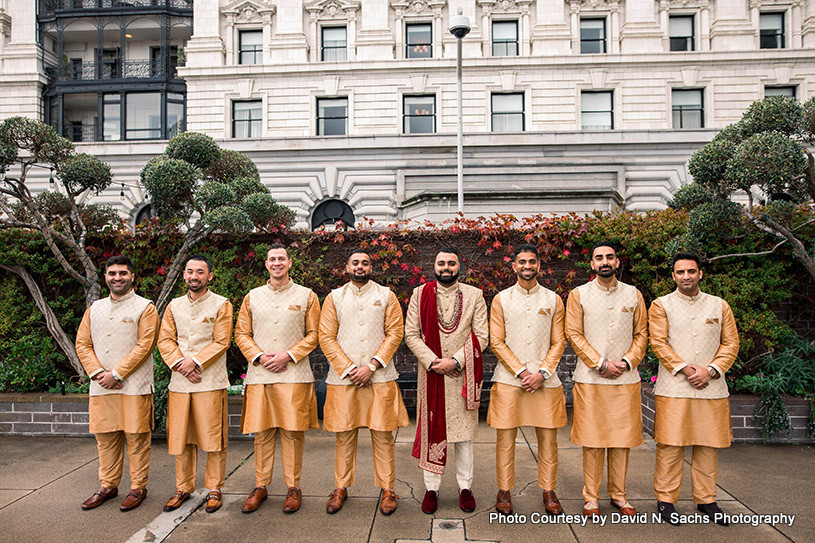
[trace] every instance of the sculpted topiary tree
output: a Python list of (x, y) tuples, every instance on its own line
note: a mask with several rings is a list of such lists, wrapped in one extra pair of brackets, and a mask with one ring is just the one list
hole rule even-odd
[[(815, 158), (808, 147), (815, 142), (815, 97), (802, 105), (797, 100), (783, 97), (768, 97), (751, 105), (741, 120), (725, 128), (708, 144), (693, 154), (689, 162), (689, 170), (695, 181), (676, 194), (673, 207), (690, 209), (688, 241), (692, 246), (694, 240), (709, 240), (726, 235), (744, 221), (777, 239), (777, 244), (771, 249), (759, 253), (722, 255), (710, 259), (769, 254), (784, 244), (789, 246), (795, 257), (815, 279), (815, 258), (810, 239), (815, 219)], [(740, 193), (746, 195), (748, 202), (746, 206), (735, 204), (729, 197)], [(755, 206), (754, 189), (759, 190), (766, 205)]]
[(278, 204), (260, 180), (257, 169), (249, 158), (237, 152), (221, 149), (211, 137), (199, 133), (189, 132), (180, 134), (169, 141), (164, 154), (150, 160), (141, 171), (141, 179), (150, 196), (154, 212), (163, 221), (176, 224), (186, 232), (181, 247), (176, 252), (156, 304), (161, 315), (171, 299), (174, 287), (183, 270), (183, 266), (192, 249), (215, 231), (220, 231), (240, 234), (258, 230), (272, 232), (287, 228), (293, 224), (294, 214), (291, 210)]

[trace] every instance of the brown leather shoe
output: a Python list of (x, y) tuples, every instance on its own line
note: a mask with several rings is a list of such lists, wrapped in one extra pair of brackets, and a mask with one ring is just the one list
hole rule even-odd
[(124, 512), (132, 510), (140, 506), (143, 501), (147, 495), (147, 489), (131, 489), (125, 499), (120, 506), (120, 510)]
[(585, 507), (591, 502), (586, 502), (584, 505), (582, 513), (584, 517), (585, 516), (599, 515), (600, 513), (599, 508), (598, 506), (590, 507)]
[(398, 497), (393, 490), (389, 489), (390, 490), (383, 490), (379, 508), (381, 513), (384, 515), (389, 515), (393, 513), (397, 508), (397, 501), (396, 501)]
[(267, 498), (268, 495), (265, 486), (256, 487), (251, 491), (249, 496), (245, 501), (241, 509), (242, 513), (250, 513), (256, 511)]
[(495, 508), (497, 512), (505, 515), (509, 515), (513, 512), (510, 495), (510, 491), (506, 490), (499, 490), (497, 495)]
[(618, 504), (614, 499), (610, 500), (610, 504), (617, 509), (624, 515), (629, 516), (633, 516), (637, 515), (637, 511), (631, 504), (626, 501), (622, 505)]
[(190, 493), (179, 490), (175, 492), (164, 506), (162, 511), (168, 512), (173, 511), (180, 507), (186, 500), (190, 498)]
[(340, 510), (343, 506), (344, 501), (347, 499), (347, 492), (345, 488), (336, 488), (331, 494), (327, 503), (326, 508), (327, 513), (334, 514)]
[(284, 513), (293, 513), (299, 510), (301, 506), (302, 498), (302, 494), (300, 488), (296, 487), (289, 487), (287, 492), (287, 496), (285, 500), (283, 509)]
[(548, 491), (544, 489), (543, 496), (543, 500), (545, 507), (547, 513), (551, 515), (558, 515), (563, 513), (563, 509), (558, 499), (554, 490)]
[(205, 510), (208, 513), (213, 513), (220, 509), (223, 503), (222, 498), (222, 494), (220, 490), (212, 490), (208, 493)]
[(93, 495), (81, 504), (81, 509), (86, 510), (94, 509), (102, 504), (106, 501), (117, 496), (118, 494), (118, 488), (108, 489), (104, 487), (100, 487)]

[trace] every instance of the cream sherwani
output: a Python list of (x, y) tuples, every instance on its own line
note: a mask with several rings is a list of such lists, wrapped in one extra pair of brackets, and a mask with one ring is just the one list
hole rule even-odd
[[(651, 345), (660, 362), (655, 390), (655, 416), (654, 437), (657, 442), (656, 464), (654, 484), (657, 500), (676, 504), (680, 493), (685, 446), (693, 446), (691, 473), (693, 497), (697, 505), (715, 502), (717, 469), (717, 449), (728, 447), (732, 441), (728, 386), (723, 376), (734, 362), (739, 352), (739, 336), (730, 306), (721, 298), (701, 292), (691, 298), (677, 291), (656, 300), (650, 308), (650, 327)], [(702, 389), (695, 389), (680, 371), (689, 364), (713, 369), (717, 375)]]
[(127, 441), (132, 489), (143, 489), (147, 485), (150, 456), (150, 435), (153, 425), (153, 373), (152, 352), (155, 345), (158, 326), (158, 314), (152, 302), (131, 291), (117, 300), (107, 297), (94, 302), (86, 311), (78, 329), (76, 343), (77, 353), (88, 375), (92, 378), (102, 371), (109, 371), (124, 384), (120, 390), (104, 389), (95, 379), (90, 382), (89, 417), (89, 430), (96, 435), (99, 455), (99, 478), (102, 486), (109, 489), (118, 487), (122, 476), (125, 440)]
[[(574, 401), (571, 441), (583, 446), (584, 489), (583, 494), (585, 502), (598, 502), (604, 467), (604, 456), (608, 457), (608, 494), (616, 502), (625, 502), (627, 498), (625, 486), (630, 448), (643, 444), (642, 427), (640, 378), (636, 368), (644, 357), (647, 346), (647, 313), (642, 295), (635, 287), (618, 281), (611, 287), (604, 287), (596, 279), (573, 290), (568, 297), (566, 316), (566, 334), (580, 360), (575, 369), (573, 395)], [(628, 368), (616, 379), (601, 378), (598, 371), (605, 360), (626, 362)]]
[[(359, 288), (350, 282), (328, 294), (324, 302), (320, 322), (320, 345), (330, 364), (327, 377), (327, 392), (324, 413), (324, 430), (335, 432), (335, 488), (354, 486), (358, 429), (365, 426), (370, 429), (373, 447), (375, 482), (379, 488), (392, 489), (395, 481), (394, 430), (410, 424), (397, 382), (398, 374), (392, 360), (403, 336), (404, 328), (401, 308), (395, 295), (390, 289), (371, 281)], [(375, 359), (383, 366), (372, 374), (370, 386), (358, 387), (351, 383), (348, 374), (354, 368), (365, 367)]]
[[(557, 483), (557, 428), (567, 425), (564, 391), (556, 370), (566, 344), (564, 329), (565, 311), (561, 298), (552, 291), (537, 285), (528, 291), (517, 283), (512, 287), (501, 292), (493, 298), (490, 315), (490, 337), (491, 349), (500, 362), (493, 374), (487, 420), (487, 424), (496, 428), (496, 471), (499, 490), (511, 490), (515, 485), (515, 442), (518, 426), (535, 426), (538, 445), (538, 485), (545, 490), (555, 490)], [(533, 374), (540, 372), (544, 377), (543, 386), (532, 394), (524, 390), (519, 376), (524, 369)]]
[[(290, 281), (279, 289), (267, 284), (251, 290), (244, 299), (238, 315), (234, 340), (249, 363), (245, 378), (246, 388), (240, 429), (244, 434), (255, 433), (255, 462), (257, 486), (265, 486), (271, 481), (274, 458), (276, 432), (280, 429), (284, 474), (287, 486), (298, 487), (301, 473), (305, 429), (318, 428), (316, 400), (309, 355), (318, 344), (318, 331), (320, 311), (319, 300), (313, 291)], [(291, 359), (285, 371), (277, 373), (267, 370), (257, 362), (263, 353), (287, 352)]]
[(176, 370), (172, 374), (169, 389), (168, 411), (166, 428), (169, 453), (176, 457), (176, 489), (190, 494), (195, 488), (198, 447), (207, 452), (205, 483), (208, 489), (221, 489), (225, 481), (227, 437), (228, 433), (227, 391), (229, 384), (226, 365), (226, 352), (231, 342), (233, 312), (231, 303), (224, 297), (207, 290), (199, 299), (193, 301), (188, 294), (173, 300), (165, 311), (158, 337), (158, 348), (166, 364), (172, 369), (178, 363), (190, 357), (199, 367), (201, 382), (194, 384)]
[[(464, 349), (471, 332), (475, 333), (482, 351), (487, 347), (489, 330), (486, 305), (481, 289), (457, 282), (449, 287), (438, 283), (437, 294), (437, 304), (441, 321), (450, 322), (455, 318), (457, 303), (457, 291), (461, 291), (463, 298), (460, 323), (456, 329), (450, 333), (439, 331), (443, 358), (456, 358), (463, 365), (465, 358)], [(466, 411), (466, 401), (461, 395), (464, 379), (464, 371), (457, 379), (445, 375), (445, 408), (447, 443), (455, 444), (457, 479), (460, 489), (471, 489), (473, 476), (473, 460), (472, 443), (478, 423), (478, 410)], [(414, 289), (408, 308), (405, 325), (405, 342), (416, 357), (421, 369), (428, 370), (432, 361), (439, 357), (425, 344), (421, 333), (420, 316), (420, 302), (424, 284)], [(428, 490), (438, 491), (442, 475), (424, 471), (425, 484)]]

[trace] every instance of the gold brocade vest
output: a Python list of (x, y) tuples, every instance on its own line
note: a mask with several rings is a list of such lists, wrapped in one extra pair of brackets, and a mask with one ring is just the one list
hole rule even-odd
[[(701, 292), (696, 297), (689, 297), (676, 291), (659, 299), (665, 311), (668, 324), (668, 343), (672, 350), (686, 363), (705, 367), (712, 361), (721, 345), (722, 316), (723, 302), (721, 298)], [(660, 363), (654, 395), (681, 398), (718, 399), (729, 397), (726, 380), (722, 377), (710, 380), (706, 388), (699, 390), (694, 388), (683, 374), (673, 375)]]
[[(537, 373), (551, 346), (551, 327), (556, 308), (557, 294), (538, 285), (528, 292), (516, 283), (514, 286), (500, 292), (499, 297), (504, 318), (505, 334), (505, 344), (526, 368), (531, 373)], [(502, 364), (498, 363), (493, 374), (492, 381), (514, 386), (521, 387), (521, 381)], [(555, 388), (562, 385), (558, 376), (555, 372), (550, 378), (544, 381), (544, 388)]]
[[(620, 360), (629, 350), (633, 342), (634, 324), (634, 315), (638, 305), (637, 289), (633, 286), (618, 281), (614, 287), (606, 288), (600, 285), (596, 279), (577, 288), (583, 312), (583, 334), (587, 342), (606, 360)], [(624, 371), (621, 376), (613, 380), (600, 377), (595, 369), (591, 369), (585, 363), (577, 363), (573, 377), (575, 382), (604, 385), (621, 385), (637, 383), (641, 380), (637, 371)]]
[[(136, 294), (132, 291), (118, 300), (107, 297), (94, 302), (90, 311), (90, 329), (94, 352), (103, 368), (107, 371), (113, 370), (121, 360), (128, 356), (137, 343), (139, 322), (142, 314), (151, 301)], [(89, 395), (96, 396), (113, 394), (136, 395), (152, 394), (153, 390), (153, 365), (151, 352), (147, 360), (138, 367), (123, 383), (123, 387), (118, 390), (104, 389), (95, 379), (90, 382)]]
[[(332, 291), (331, 295), (334, 303), (338, 324), (337, 341), (344, 354), (358, 367), (367, 366), (380, 347), (385, 338), (384, 326), (386, 309), (390, 298), (390, 289), (369, 280), (360, 290), (350, 283)], [(372, 383), (395, 381), (399, 375), (392, 362), (374, 372), (371, 379)], [(333, 366), (329, 366), (326, 383), (333, 385), (351, 385), (350, 380), (340, 378)]]
[[(184, 356), (189, 359), (213, 342), (214, 328), (218, 313), (227, 299), (208, 290), (200, 299), (193, 301), (186, 295), (172, 300), (170, 307), (176, 325), (178, 346)], [(170, 391), (182, 393), (200, 392), (225, 389), (229, 387), (229, 383), (226, 365), (226, 351), (218, 359), (201, 372), (201, 383), (192, 383), (177, 371), (173, 371), (169, 387)]]
[[(249, 294), (250, 307), (252, 315), (253, 337), (256, 344), (266, 353), (286, 351), (290, 349), (305, 337), (305, 321), (308, 301), (311, 290), (306, 287), (291, 282), (280, 289), (275, 289), (267, 284), (251, 290)], [(309, 355), (296, 363), (289, 363), (287, 370), (280, 373), (268, 371), (263, 366), (250, 363), (247, 370), (245, 384), (298, 383), (309, 383), (314, 381)]]

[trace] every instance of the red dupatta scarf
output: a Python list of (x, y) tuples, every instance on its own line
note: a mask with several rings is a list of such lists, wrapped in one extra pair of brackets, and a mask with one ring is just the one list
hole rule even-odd
[[(447, 456), (444, 376), (433, 371), (418, 369), (418, 377), (417, 398), (418, 402), (417, 431), (411, 456), (419, 459), (419, 467), (424, 470), (440, 474), (444, 472)], [(465, 377), (462, 394), (466, 401), (466, 410), (477, 410), (480, 405), (480, 398), (483, 382), (483, 366), (480, 345), (477, 337), (472, 331), (465, 344), (465, 356), (464, 367)], [(426, 284), (421, 293), (419, 313), (421, 331), (425, 343), (439, 358), (443, 358), (439, 328), (437, 298), (437, 280)]]

